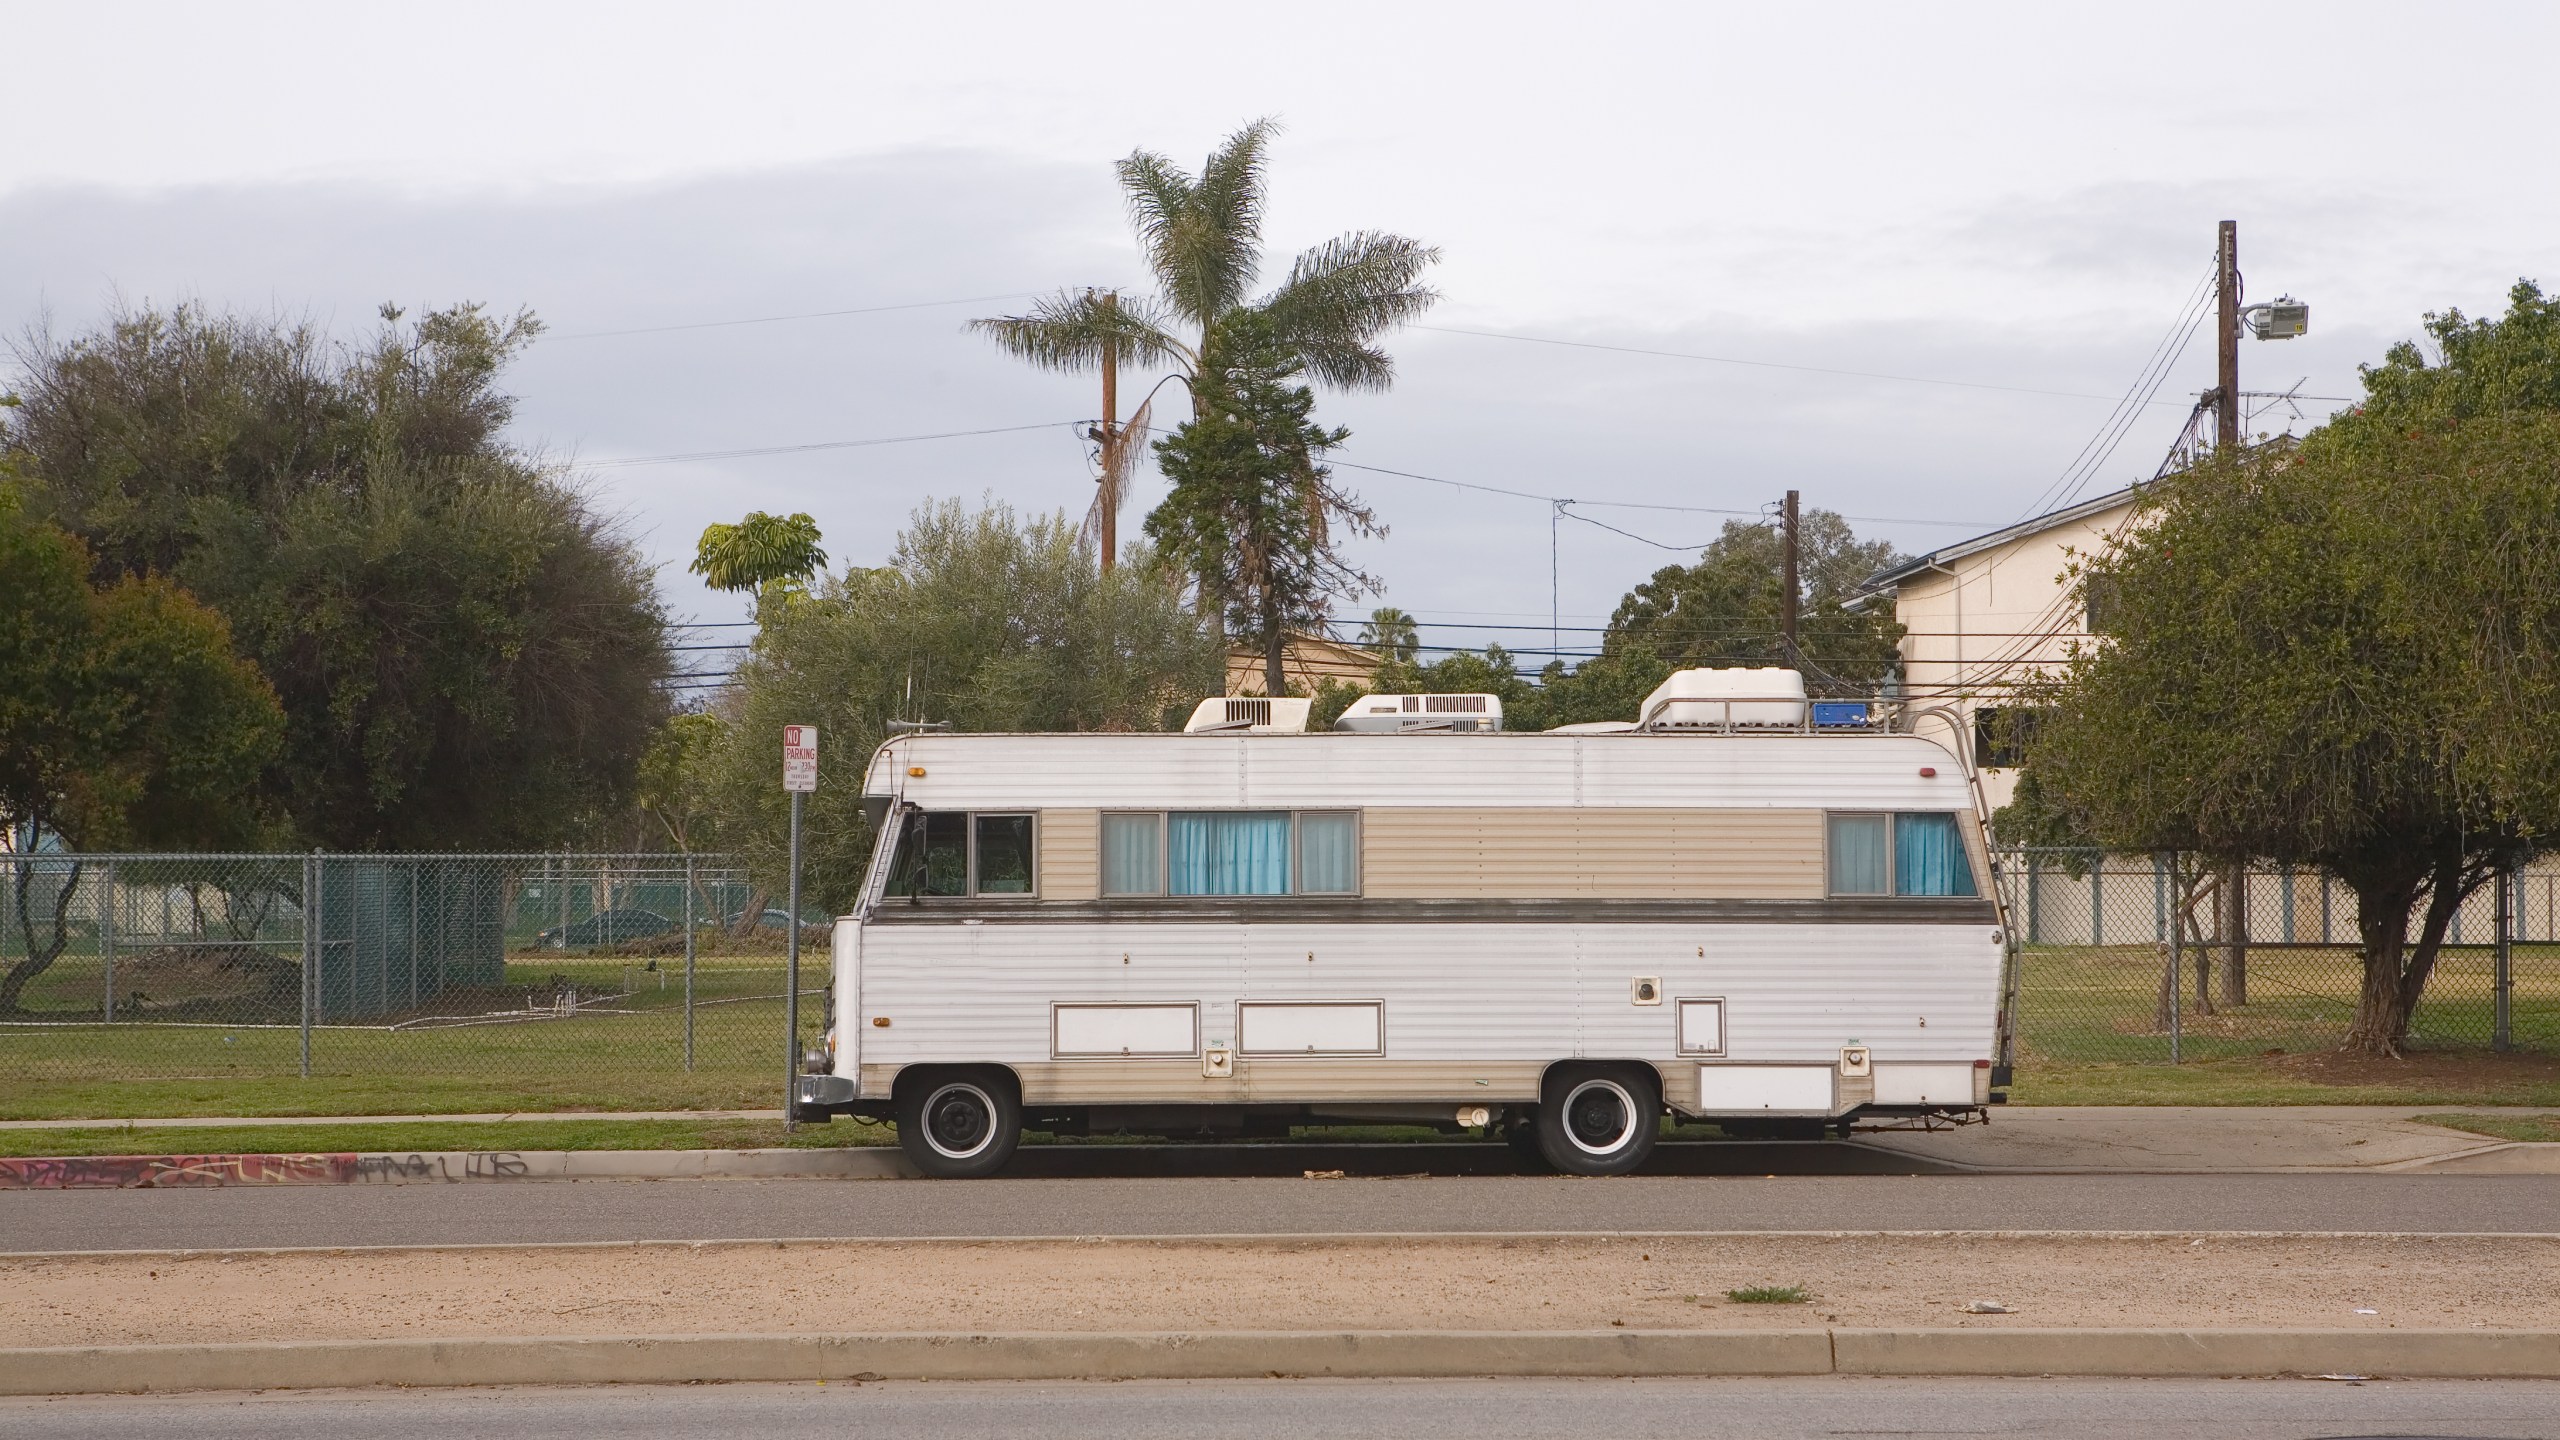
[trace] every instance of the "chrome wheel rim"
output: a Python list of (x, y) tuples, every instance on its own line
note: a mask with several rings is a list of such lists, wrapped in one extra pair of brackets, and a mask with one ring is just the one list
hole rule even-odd
[(1581, 1153), (1595, 1157), (1610, 1157), (1623, 1151), (1636, 1138), (1640, 1108), (1627, 1087), (1612, 1079), (1596, 1078), (1581, 1081), (1568, 1092), (1562, 1107), (1562, 1129), (1566, 1139)]

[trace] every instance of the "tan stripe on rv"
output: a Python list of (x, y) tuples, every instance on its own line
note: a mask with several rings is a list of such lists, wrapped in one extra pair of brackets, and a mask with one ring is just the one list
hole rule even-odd
[(1040, 811), (1038, 827), (1037, 886), (1041, 898), (1051, 900), (1093, 900), (1099, 897), (1099, 811), (1077, 809)]
[(1363, 815), (1363, 895), (1376, 898), (1550, 898), (1819, 899), (1825, 896), (1822, 811), (1764, 809), (1477, 809), (1373, 807)]

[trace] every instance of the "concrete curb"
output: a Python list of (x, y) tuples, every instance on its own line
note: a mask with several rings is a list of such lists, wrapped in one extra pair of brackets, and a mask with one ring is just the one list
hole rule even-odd
[(1194, 1379), (1314, 1376), (1384, 1378), (1489, 1376), (1948, 1375), (2216, 1376), (2341, 1374), (2441, 1378), (2560, 1378), (2560, 1332), (1982, 1329), (1910, 1330), (1471, 1332), (1298, 1332), (772, 1335), (339, 1341), (0, 1350), (0, 1395), (346, 1387), (892, 1379), (935, 1380)]
[(163, 1188), (253, 1185), (374, 1185), (598, 1179), (629, 1180), (778, 1178), (882, 1179), (920, 1176), (895, 1148), (866, 1147), (804, 1150), (346, 1152), (280, 1155), (187, 1155), (0, 1158), (0, 1191), (108, 1188)]

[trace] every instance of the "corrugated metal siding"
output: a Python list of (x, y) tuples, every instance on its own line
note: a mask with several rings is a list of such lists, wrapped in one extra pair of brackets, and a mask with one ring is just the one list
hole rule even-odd
[[(1383, 807), (1545, 808), (1585, 807), (1971, 810), (1960, 764), (1930, 738), (1896, 735), (1737, 736), (1656, 734), (1593, 736), (1526, 734), (1397, 736), (1326, 733), (1270, 736), (1113, 734), (1061, 735), (932, 735), (901, 737), (882, 747), (870, 771), (867, 794), (896, 794), (928, 808), (1297, 808)], [(905, 774), (910, 764), (928, 771), (921, 779)]]
[(1375, 898), (1522, 898), (1819, 899), (1824, 895), (1822, 812), (1814, 810), (1742, 809), (1500, 809), (1374, 808), (1363, 815), (1363, 895)]
[(1098, 810), (1051, 809), (1039, 811), (1036, 860), (1039, 897), (1054, 900), (1091, 900), (1099, 897)]
[(1660, 976), (1667, 997), (1710, 996), (1726, 999), (1729, 1061), (1834, 1063), (1846, 1043), (1867, 1044), (1878, 1062), (1977, 1059), (1991, 1055), (2001, 952), (1986, 925), (1198, 925), (1143, 922), (1068, 927), (975, 925), (871, 927), (863, 939), (860, 1025), (885, 1014), (893, 1026), (863, 1029), (863, 1066), (938, 1062), (1049, 1063), (1051, 1001), (1134, 1000), (1199, 1003), (1205, 1043), (1232, 1044), (1237, 998), (1382, 1001), (1387, 1056), (1362, 1064), (1543, 1062), (1580, 1056), (1673, 1062), (1677, 1054), (1676, 1007), (1631, 1005), (1628, 984), (1636, 976)]

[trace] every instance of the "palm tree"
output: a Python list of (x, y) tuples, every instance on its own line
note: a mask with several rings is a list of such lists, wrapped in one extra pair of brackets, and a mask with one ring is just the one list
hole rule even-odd
[(1419, 652), (1418, 624), (1414, 618), (1399, 608), (1390, 606), (1374, 609), (1358, 634), (1357, 644), (1378, 652), (1386, 664), (1412, 664), (1417, 660)]
[[(1267, 117), (1248, 124), (1214, 149), (1196, 178), (1153, 151), (1135, 151), (1116, 166), (1134, 229), (1159, 290), (1152, 298), (1070, 289), (1038, 302), (1028, 314), (972, 321), (1007, 351), (1042, 367), (1068, 372), (1109, 371), (1124, 362), (1172, 369), (1192, 392), (1195, 411), (1218, 402), (1201, 382), (1201, 367), (1219, 333), (1250, 315), (1313, 381), (1346, 390), (1385, 390), (1393, 379), (1393, 361), (1376, 342), (1384, 333), (1424, 312), (1439, 296), (1418, 279), (1440, 252), (1403, 237), (1372, 231), (1351, 231), (1297, 256), (1282, 284), (1256, 299), (1250, 295), (1261, 273), (1266, 151), (1279, 126)], [(1095, 436), (1101, 447), (1101, 490), (1095, 501), (1096, 517), (1116, 517), (1152, 408), (1143, 403), (1124, 427), (1107, 422)]]

